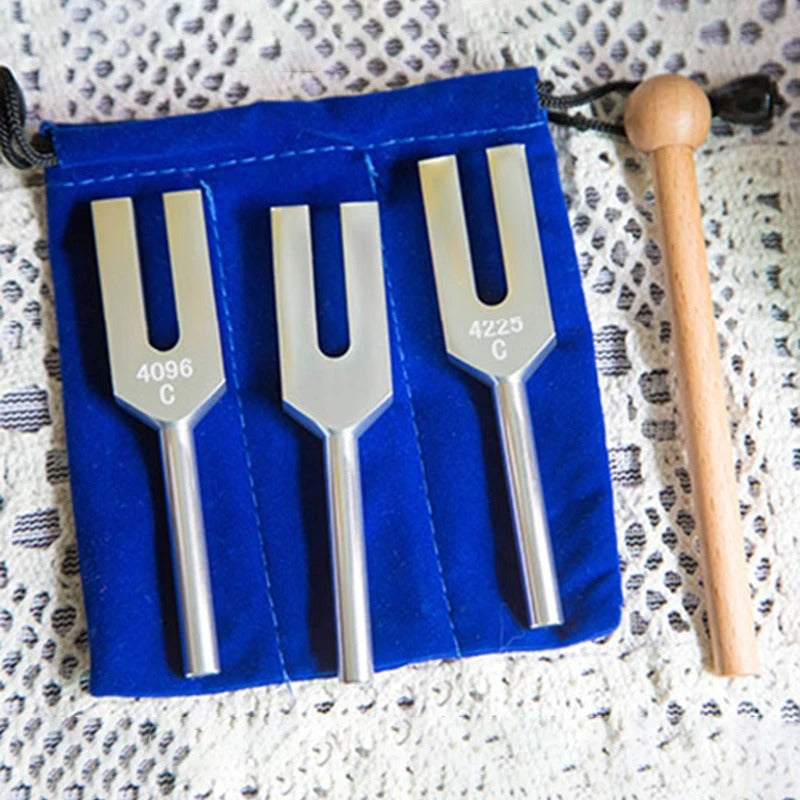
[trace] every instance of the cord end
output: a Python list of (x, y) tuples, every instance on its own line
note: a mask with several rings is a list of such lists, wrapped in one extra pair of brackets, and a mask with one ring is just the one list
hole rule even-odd
[(759, 125), (771, 121), (781, 100), (775, 81), (768, 75), (759, 73), (740, 77), (709, 93), (713, 115), (736, 124)]
[(52, 166), (58, 162), (51, 141), (48, 137), (36, 134), (30, 142), (25, 133), (26, 108), (23, 94), (11, 70), (0, 64), (0, 154), (13, 166), (19, 169), (26, 169), (31, 167)]

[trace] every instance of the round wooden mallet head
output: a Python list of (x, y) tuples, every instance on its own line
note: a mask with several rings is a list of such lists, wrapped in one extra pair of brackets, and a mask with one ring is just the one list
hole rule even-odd
[(709, 133), (711, 113), (709, 100), (701, 89), (689, 79), (668, 74), (645, 81), (636, 88), (627, 101), (624, 118), (626, 132), (633, 145), (650, 156), (665, 268), (665, 280), (670, 307), (681, 413), (692, 485), (693, 503), (699, 531), (713, 659), (716, 670), (724, 675), (746, 675), (759, 671), (751, 603), (747, 579), (729, 422), (727, 416), (717, 333), (714, 320), (693, 154)]
[(648, 154), (658, 149), (674, 145), (688, 145), (693, 151), (705, 140), (710, 130), (711, 108), (708, 97), (696, 83), (684, 77), (673, 75), (661, 75), (645, 81), (636, 88), (627, 100), (624, 116), (624, 125), (627, 135), (634, 147)]

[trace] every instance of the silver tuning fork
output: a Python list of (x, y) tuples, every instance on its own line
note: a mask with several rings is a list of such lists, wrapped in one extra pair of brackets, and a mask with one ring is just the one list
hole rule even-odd
[(178, 342), (166, 352), (155, 348), (149, 343), (132, 202), (129, 196), (95, 201), (91, 203), (113, 389), (117, 403), (159, 432), (169, 517), (185, 675), (191, 678), (220, 672), (217, 638), (193, 434), (194, 426), (224, 391), (225, 382), (205, 230), (202, 196), (198, 190), (163, 194), (170, 259), (179, 332)]
[(346, 353), (334, 358), (323, 353), (318, 345), (309, 211), (307, 206), (272, 207), (271, 218), (282, 394), (285, 408), (301, 423), (324, 439), (328, 506), (336, 616), (339, 679), (348, 682), (369, 680), (373, 671), (372, 648), (360, 476), (358, 437), (391, 403), (392, 381), (377, 202), (345, 203), (340, 206), (346, 301), (350, 339)]
[(460, 366), (492, 386), (501, 436), (519, 558), (522, 570), (529, 625), (534, 627), (564, 623), (525, 385), (528, 378), (554, 346), (556, 340), (524, 146), (508, 145), (486, 149), (508, 291), (502, 302), (488, 306), (477, 297), (456, 161), (453, 155), (419, 161), (419, 170), (440, 313), (447, 352)]

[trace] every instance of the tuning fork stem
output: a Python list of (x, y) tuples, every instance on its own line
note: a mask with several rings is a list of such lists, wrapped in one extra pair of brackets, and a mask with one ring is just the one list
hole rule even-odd
[(563, 617), (554, 563), (528, 400), (524, 381), (518, 375), (498, 380), (492, 387), (501, 440), (526, 604), (528, 619), (538, 625), (561, 624)]
[(346, 682), (362, 682), (371, 678), (373, 665), (366, 555), (365, 549), (358, 439), (355, 431), (351, 428), (329, 433), (325, 436), (325, 459), (327, 479), (327, 497), (332, 555), (334, 591), (337, 625), (337, 650), (339, 654), (341, 679)]

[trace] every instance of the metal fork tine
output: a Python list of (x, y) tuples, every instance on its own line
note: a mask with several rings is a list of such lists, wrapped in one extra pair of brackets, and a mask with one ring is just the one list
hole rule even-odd
[(351, 359), (366, 363), (373, 362), (376, 368), (382, 371), (380, 365), (388, 365), (388, 334), (386, 314), (375, 313), (375, 308), (385, 308), (383, 270), (375, 267), (382, 262), (378, 208), (374, 202), (342, 203), (340, 210), (348, 325), (350, 333), (350, 347), (344, 355)]
[(553, 325), (543, 259), (539, 242), (539, 236), (534, 203), (524, 146), (513, 144), (487, 149), (487, 156), (509, 297), (536, 298), (537, 314), (531, 318), (528, 335), (533, 341), (546, 342), (553, 336)]
[(474, 307), (476, 313), (482, 313), (483, 306), (477, 295), (456, 158), (451, 155), (420, 161), (419, 170), (441, 316), (445, 319), (449, 319), (467, 304), (467, 308)]
[[(118, 313), (106, 314), (106, 332), (113, 377), (113, 365), (134, 356), (148, 339), (133, 207), (130, 197), (121, 197), (92, 202), (96, 249), (104, 307), (117, 309)], [(101, 268), (106, 264), (110, 265), (108, 269)]]
[(277, 322), (280, 333), (279, 343), (282, 387), (293, 386), (301, 374), (296, 369), (305, 358), (317, 358), (319, 353), (317, 342), (316, 308), (313, 279), (313, 261), (310, 223), (308, 206), (294, 206), (272, 207), (271, 215)]
[(216, 340), (216, 333), (207, 321), (215, 316), (215, 306), (208, 252), (204, 237), (198, 234), (204, 230), (203, 200), (200, 191), (181, 191), (163, 194), (163, 201), (176, 309), (180, 337), (202, 338), (210, 326)]

